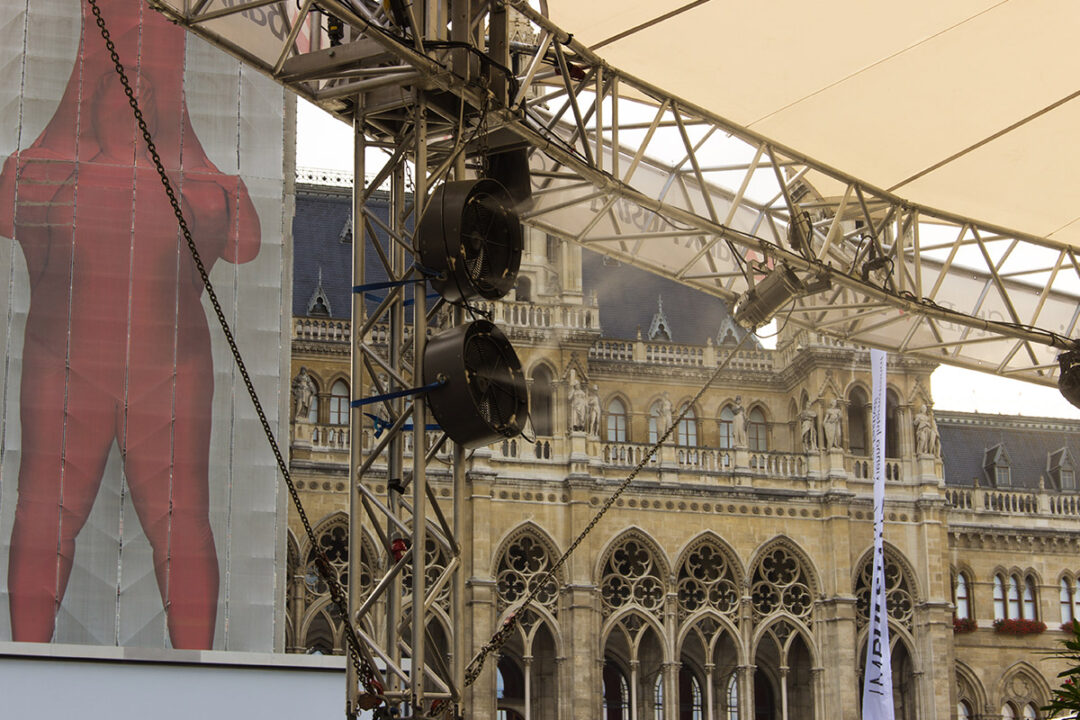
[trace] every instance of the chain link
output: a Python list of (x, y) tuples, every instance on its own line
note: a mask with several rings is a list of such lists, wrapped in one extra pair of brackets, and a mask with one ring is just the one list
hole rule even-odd
[(679, 424), (735, 356), (751, 333), (747, 332), (688, 403), (683, 408), (658, 440), (651, 447), (596, 513), (582, 531), (560, 557), (533, 586), (516, 610), (507, 617), (503, 624), (473, 658), (465, 672), (464, 684), (467, 688), (478, 679), (487, 656), (498, 651), (510, 638), (519, 621), (519, 615), (526, 610), (540, 592), (547, 587), (571, 555), (584, 540), (644, 467), (653, 457)]
[(332, 599), (344, 619), (345, 639), (351, 651), (351, 659), (366, 692), (381, 703), (385, 701), (383, 688), (377, 679), (375, 670), (364, 655), (350, 617), (347, 598), (323, 550), (319, 545), (249, 374), (184, 216), (181, 207), (155, 145), (96, 0), (87, 0), (90, 6), (135, 118), (193, 260), (225, 337), (265, 435), (312, 548), (316, 552), (315, 567), (327, 585)]

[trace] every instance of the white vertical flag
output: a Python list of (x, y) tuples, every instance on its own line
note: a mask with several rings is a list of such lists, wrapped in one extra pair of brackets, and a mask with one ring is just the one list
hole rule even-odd
[(888, 618), (884, 585), (884, 566), (883, 533), (885, 488), (884, 483), (884, 469), (886, 374), (886, 352), (871, 349), (872, 381), (872, 418), (874, 489), (874, 539), (872, 583), (869, 610), (869, 630), (862, 698), (862, 720), (894, 720), (894, 715)]

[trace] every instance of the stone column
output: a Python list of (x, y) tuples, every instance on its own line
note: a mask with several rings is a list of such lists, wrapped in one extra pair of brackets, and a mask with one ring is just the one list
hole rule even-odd
[(706, 707), (705, 720), (714, 720), (715, 704), (715, 694), (714, 681), (715, 665), (711, 662), (705, 664), (706, 678), (705, 699)]
[(779, 667), (780, 679), (781, 701), (781, 720), (788, 720), (788, 697), (787, 678), (789, 670), (788, 666), (784, 665)]
[(531, 720), (531, 694), (532, 666), (533, 658), (530, 654), (523, 657), (524, 671), (524, 714), (525, 720)]
[(755, 665), (750, 664), (748, 665), (740, 665), (737, 669), (738, 677), (737, 684), (738, 686), (739, 720), (753, 720), (755, 715), (754, 700), (754, 672), (757, 670)]
[(638, 707), (638, 687), (639, 661), (635, 658), (630, 661), (631, 674), (630, 683), (630, 718), (635, 719), (639, 718)]

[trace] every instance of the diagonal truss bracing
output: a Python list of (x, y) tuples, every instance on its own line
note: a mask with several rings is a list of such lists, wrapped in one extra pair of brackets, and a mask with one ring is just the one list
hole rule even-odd
[[(473, 141), (510, 136), (531, 146), (535, 202), (524, 217), (533, 226), (731, 301), (779, 260), (803, 275), (827, 278), (833, 290), (799, 298), (781, 320), (859, 343), (1045, 384), (1056, 383), (1055, 356), (1076, 331), (1080, 268), (1072, 247), (913, 204), (814, 161), (608, 65), (525, 3), (416, 4), (408, 28), (397, 27), (378, 3), (327, 0), (313, 3), (156, 0), (155, 5), (180, 23), (253, 64), (308, 99), (349, 121), (363, 105), (366, 133), (377, 142), (394, 142), (395, 114), (410, 104), (412, 87), (438, 94), (426, 143), (432, 162), (448, 157), (462, 138), (449, 129), (460, 119), (472, 118)], [(498, 46), (492, 17), (510, 7), (529, 19), (531, 32)], [(331, 12), (347, 26), (344, 44), (331, 48), (319, 28)], [(788, 238), (794, 210), (805, 241), (793, 245)], [(512, 58), (517, 71), (509, 81), (501, 70)], [(425, 16), (452, 20), (418, 25)], [(453, 46), (468, 39), (474, 52)]]

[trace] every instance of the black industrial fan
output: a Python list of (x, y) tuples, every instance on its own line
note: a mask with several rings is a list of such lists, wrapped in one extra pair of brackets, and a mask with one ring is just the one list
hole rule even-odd
[(484, 446), (501, 439), (519, 436), (526, 421), (528, 406), (527, 390), (520, 362), (509, 341), (497, 327), (487, 320), (477, 320), (441, 333), (428, 341), (424, 355), (423, 376), (425, 385), (440, 381), (444, 383), (428, 393), (427, 398), (432, 414), (451, 440), (467, 448)]
[(490, 300), (502, 298), (514, 285), (520, 265), (522, 249), (522, 234), (521, 223), (513, 209), (513, 201), (505, 188), (496, 180), (485, 178), (445, 183), (435, 190), (421, 219), (418, 234), (419, 261), (424, 267), (436, 273), (436, 278), (431, 281), (433, 288), (450, 302), (461, 302), (477, 296)]

